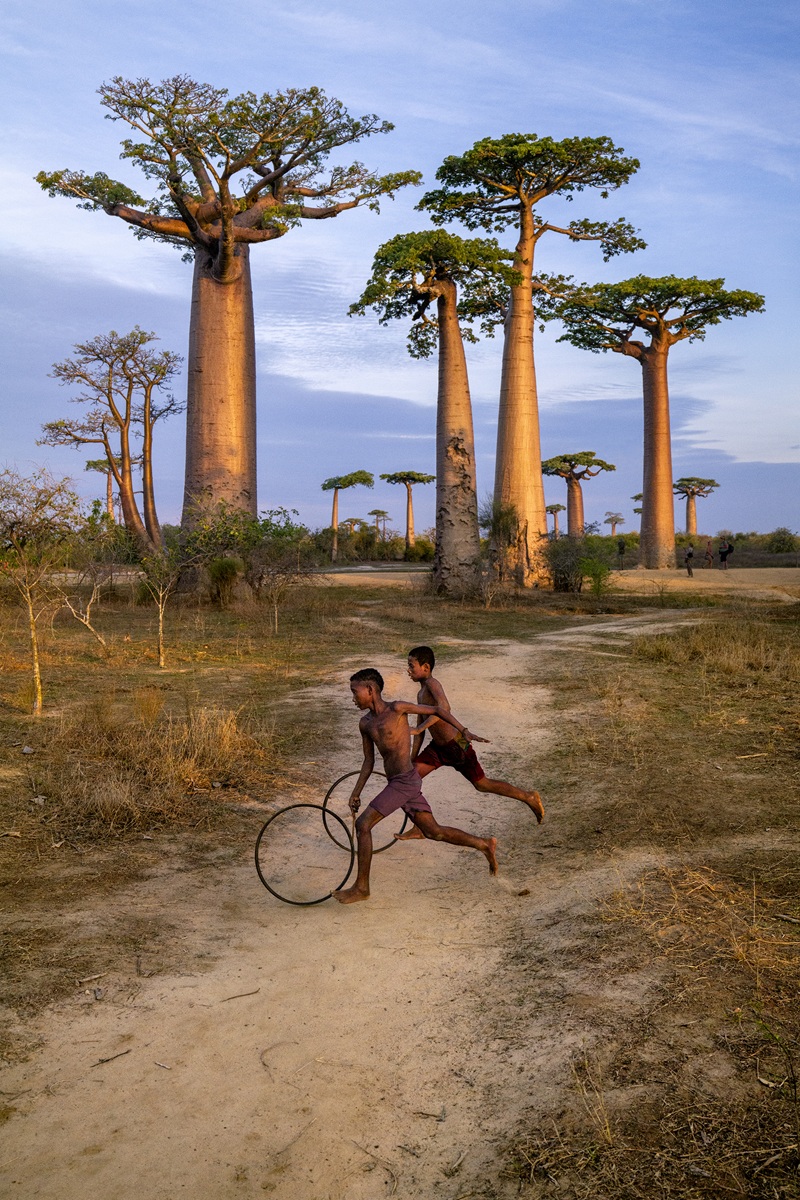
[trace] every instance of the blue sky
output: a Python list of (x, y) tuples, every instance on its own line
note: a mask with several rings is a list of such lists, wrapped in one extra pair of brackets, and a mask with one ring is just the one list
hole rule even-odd
[[(2, 166), (2, 399), (0, 403), (0, 461), (24, 470), (41, 461), (74, 478), (87, 497), (98, 490), (79, 453), (35, 446), (41, 423), (69, 413), (68, 395), (47, 373), (81, 339), (138, 325), (156, 331), (165, 347), (186, 353), (191, 272), (172, 248), (137, 243), (124, 223), (45, 196), (31, 178), (42, 168), (101, 170), (142, 187), (141, 178), (117, 160), (122, 127), (105, 120), (94, 89), (114, 75), (160, 78), (183, 72), (234, 92), (319, 84), (356, 114), (373, 111), (395, 123), (394, 133), (362, 143), (357, 155), (377, 170), (420, 169), (429, 187), (444, 155), (461, 152), (481, 137), (519, 131), (557, 137), (606, 134), (642, 162), (636, 177), (606, 201), (584, 194), (567, 211), (554, 199), (551, 216), (625, 217), (639, 228), (649, 248), (603, 264), (598, 248), (552, 237), (541, 245), (540, 266), (593, 280), (667, 274), (725, 277), (728, 285), (766, 294), (766, 313), (714, 327), (705, 342), (675, 347), (670, 365), (675, 475), (713, 476), (723, 486), (701, 506), (700, 526), (709, 531), (800, 526), (800, 407), (794, 358), (798, 309), (798, 54), (800, 11), (787, 3), (702, 0), (659, 6), (640, 0), (409, 1), (401, 4), (242, 1), (229, 9), (201, 1), (178, 9), (144, 0), (133, 6), (5, 0), (0, 93), (6, 146)], [(258, 361), (260, 506), (294, 506), (312, 527), (327, 522), (329, 497), (318, 488), (323, 478), (353, 469), (434, 471), (435, 365), (407, 357), (403, 328), (382, 329), (370, 318), (347, 318), (347, 308), (364, 287), (376, 246), (398, 232), (427, 227), (411, 188), (377, 215), (357, 212), (302, 228), (253, 252)], [(587, 519), (618, 509), (635, 528), (630, 496), (641, 489), (641, 383), (639, 366), (617, 355), (595, 356), (556, 342), (555, 328), (537, 339), (544, 456), (591, 448), (618, 468), (586, 486)], [(500, 338), (467, 348), (475, 413), (480, 494), (492, 488)], [(182, 487), (183, 430), (179, 418), (163, 428), (156, 458), (158, 506), (165, 521), (178, 518)], [(344, 502), (344, 517), (384, 507), (403, 525), (403, 490), (379, 483), (373, 492), (353, 491)], [(433, 521), (433, 488), (419, 488), (417, 527)], [(547, 480), (548, 502), (564, 502), (562, 481)]]

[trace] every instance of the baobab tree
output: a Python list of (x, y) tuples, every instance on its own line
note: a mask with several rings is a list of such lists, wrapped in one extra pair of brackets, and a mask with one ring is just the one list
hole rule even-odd
[(617, 512), (606, 511), (603, 523), (611, 525), (611, 537), (615, 537), (616, 535), (617, 526), (625, 523), (624, 515)]
[(597, 457), (593, 450), (558, 456), (544, 461), (541, 467), (543, 474), (550, 476), (558, 476), (566, 479), (567, 489), (567, 509), (568, 537), (579, 538), (584, 535), (584, 511), (582, 487), (582, 481), (595, 476), (604, 471), (608, 472), (616, 470), (615, 466)]
[(673, 488), (674, 495), (681, 495), (685, 497), (686, 503), (686, 520), (685, 531), (688, 536), (696, 536), (697, 532), (696, 503), (696, 498), (709, 496), (712, 491), (720, 486), (717, 482), (711, 479), (703, 479), (696, 477), (682, 477), (674, 483)]
[(391, 484), (400, 484), (405, 486), (407, 491), (406, 514), (406, 528), (405, 541), (407, 550), (415, 545), (415, 540), (412, 491), (414, 485), (431, 483), (436, 479), (435, 475), (427, 474), (411, 471), (381, 474), (380, 478)]
[(374, 509), (369, 511), (368, 515), (375, 518), (375, 524), (376, 540), (385, 540), (386, 522), (389, 518), (389, 514), (386, 510)]
[[(638, 504), (643, 500), (643, 493), (637, 493), (630, 498)], [(641, 515), (642, 511), (642, 507), (634, 507), (633, 511), (634, 514)]]
[(763, 311), (764, 297), (753, 292), (724, 290), (724, 279), (703, 280), (670, 276), (655, 278), (639, 276), (614, 284), (600, 284), (576, 289), (557, 309), (567, 331), (558, 339), (595, 353), (613, 351), (637, 360), (642, 368), (644, 415), (643, 495), (639, 565), (656, 570), (675, 566), (673, 485), (668, 382), (668, 354), (675, 342), (703, 340), (708, 326), (718, 324), (721, 320)]
[[(61, 419), (42, 425), (44, 435), (38, 444), (79, 446), (98, 445), (103, 447), (108, 468), (117, 484), (124, 523), (142, 552), (151, 553), (162, 544), (154, 494), (152, 453), (154, 429), (157, 422), (184, 410), (173, 394), (163, 392), (172, 382), (183, 360), (170, 350), (156, 351), (149, 346), (157, 337), (136, 327), (130, 333), (121, 335), (113, 331), (74, 346), (75, 356), (53, 365), (52, 377), (67, 386), (77, 386), (80, 390), (71, 402), (89, 406), (83, 417), (71, 420)], [(143, 517), (136, 500), (132, 467), (141, 462), (142, 479)], [(133, 436), (141, 436), (141, 447), (137, 455), (133, 446)]]
[(552, 515), (553, 519), (553, 535), (557, 540), (560, 536), (559, 519), (559, 512), (566, 511), (566, 507), (562, 504), (552, 504), (546, 506), (546, 512)]
[(105, 510), (107, 515), (112, 523), (116, 522), (114, 507), (114, 495), (113, 490), (114, 474), (106, 457), (98, 459), (89, 459), (85, 464), (85, 470), (99, 473), (104, 475), (106, 479), (106, 491)]
[(329, 478), (322, 483), (322, 490), (333, 491), (332, 513), (331, 524), (333, 534), (331, 556), (332, 562), (336, 562), (338, 555), (338, 535), (339, 525), (338, 506), (339, 492), (357, 486), (364, 486), (370, 488), (374, 486), (374, 475), (366, 470), (357, 470), (346, 475)]
[(373, 114), (352, 118), (342, 103), (315, 87), (229, 97), (227, 90), (196, 82), (185, 74), (156, 83), (115, 77), (98, 90), (110, 119), (128, 124), (134, 135), (123, 140), (121, 157), (134, 163), (155, 187), (150, 200), (105, 174), (77, 170), (41, 171), (36, 180), (50, 195), (76, 198), (82, 207), (114, 216), (131, 225), (136, 236), (176, 245), (194, 265), (189, 344), (184, 524), (192, 524), (196, 513), (223, 502), (256, 515), (256, 443), (255, 344), (249, 254), (251, 246), (280, 238), (303, 221), (329, 219), (362, 205), (378, 211), (380, 200), (421, 179), (415, 170), (378, 176), (358, 162), (326, 169), (330, 153), (393, 127)]
[(433, 575), (437, 590), (458, 595), (476, 586), (480, 547), (472, 413), (464, 341), (477, 341), (472, 325), (478, 321), (482, 332), (490, 336), (503, 317), (506, 293), (516, 277), (509, 264), (512, 256), (491, 239), (462, 239), (443, 230), (397, 235), (378, 249), (374, 258), (373, 273), (360, 299), (350, 307), (351, 315), (373, 309), (384, 326), (394, 319), (411, 319), (407, 350), (415, 358), (429, 357), (438, 347), (438, 387), (436, 453), (436, 546)]
[(482, 228), (494, 232), (516, 226), (517, 236), (513, 265), (518, 275), (511, 287), (505, 328), (498, 423), (494, 499), (504, 507), (512, 506), (516, 513), (516, 536), (506, 554), (519, 582), (529, 587), (549, 573), (542, 556), (542, 539), (547, 533), (534, 357), (534, 303), (543, 300), (557, 282), (535, 274), (534, 254), (541, 238), (550, 233), (566, 236), (572, 241), (599, 241), (604, 259), (645, 246), (626, 221), (602, 222), (579, 219), (564, 225), (542, 218), (538, 207), (547, 197), (559, 196), (567, 200), (587, 188), (598, 189), (603, 198), (627, 182), (640, 165), (637, 159), (628, 157), (606, 137), (554, 139), (533, 134), (509, 134), (498, 139), (483, 138), (461, 156), (448, 156), (436, 174), (443, 187), (425, 194), (418, 207), (428, 212), (436, 225), (456, 219), (470, 229)]

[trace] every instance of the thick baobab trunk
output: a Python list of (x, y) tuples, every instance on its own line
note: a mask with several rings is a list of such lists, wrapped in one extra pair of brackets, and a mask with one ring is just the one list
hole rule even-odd
[(567, 488), (567, 507), (568, 537), (581, 538), (584, 534), (584, 508), (581, 481), (573, 476), (566, 476)]
[(406, 483), (407, 493), (406, 539), (406, 545), (407, 549), (415, 546), (415, 537), (413, 511), (412, 486), (410, 483)]
[(547, 534), (544, 488), (542, 477), (538, 403), (533, 350), (534, 320), (531, 280), (535, 245), (532, 214), (523, 208), (520, 237), (516, 250), (514, 268), (522, 273), (524, 282), (511, 288), (510, 305), (505, 327), (498, 423), (494, 499), (504, 505), (513, 505), (517, 516), (517, 538), (511, 549), (508, 564), (521, 584), (531, 586), (547, 576), (542, 553), (542, 540)]
[(222, 502), (256, 516), (256, 403), (254, 322), (248, 246), (237, 244), (231, 282), (221, 283), (212, 276), (212, 257), (200, 248), (196, 248), (190, 325), (187, 403), (187, 439), (183, 526), (191, 529), (196, 511)]
[(333, 533), (332, 542), (331, 561), (336, 562), (338, 554), (338, 529), (339, 525), (338, 506), (338, 497), (339, 489), (335, 487), (333, 491), (332, 512), (331, 525)]
[(436, 487), (436, 548), (433, 572), (435, 586), (441, 592), (458, 595), (469, 591), (476, 586), (480, 548), (477, 506), (474, 442), (471, 402), (465, 354), (456, 311), (456, 286), (446, 280), (436, 302), (439, 332)]
[(667, 375), (667, 350), (651, 347), (642, 356), (644, 414), (644, 467), (642, 513), (640, 543), (640, 565), (649, 569), (675, 568), (675, 529), (669, 403)]
[(696, 496), (691, 494), (687, 494), (686, 499), (686, 534), (689, 536), (696, 536), (697, 532), (696, 503)]

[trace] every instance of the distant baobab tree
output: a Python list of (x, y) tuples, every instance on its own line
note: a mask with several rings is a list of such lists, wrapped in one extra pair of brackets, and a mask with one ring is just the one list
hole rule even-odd
[[(389, 514), (386, 510), (374, 509), (369, 511), (368, 515), (375, 518), (375, 523), (376, 539), (385, 540), (386, 522), (389, 518)], [(382, 526), (382, 536), (381, 533), (381, 524)]]
[(673, 484), (674, 495), (684, 495), (686, 502), (686, 534), (690, 536), (696, 536), (697, 532), (696, 503), (696, 498), (709, 496), (712, 491), (720, 486), (717, 482), (711, 479), (703, 479), (696, 477), (682, 477)]
[(611, 525), (611, 536), (615, 538), (616, 534), (617, 526), (626, 523), (623, 514), (607, 511), (603, 523)]
[(413, 358), (429, 357), (438, 346), (438, 393), (436, 447), (436, 547), (433, 572), (434, 584), (440, 592), (459, 594), (472, 589), (477, 583), (480, 548), (472, 410), (463, 340), (477, 341), (471, 325), (479, 320), (481, 331), (489, 335), (503, 318), (505, 294), (515, 276), (509, 265), (510, 255), (493, 240), (459, 238), (442, 230), (397, 235), (375, 253), (372, 275), (360, 299), (350, 307), (351, 315), (373, 309), (382, 325), (399, 318), (411, 320), (407, 349)]
[[(74, 346), (75, 356), (53, 365), (52, 377), (63, 384), (81, 389), (71, 402), (89, 406), (81, 418), (63, 419), (45, 423), (39, 445), (103, 446), (108, 467), (118, 488), (124, 524), (142, 552), (151, 553), (162, 545), (154, 493), (152, 446), (156, 422), (183, 411), (184, 405), (165, 389), (171, 384), (183, 361), (180, 355), (168, 350), (158, 351), (150, 348), (157, 336), (135, 327), (130, 333), (121, 335), (113, 331)], [(133, 466), (141, 462), (142, 482), (142, 514), (137, 504), (133, 478)], [(133, 445), (134, 436), (141, 436), (141, 447), (137, 454)]]
[(673, 487), (668, 382), (668, 357), (671, 347), (680, 340), (703, 340), (708, 326), (718, 324), (721, 320), (763, 311), (764, 297), (753, 292), (724, 290), (724, 279), (705, 280), (670, 276), (655, 278), (639, 276), (617, 283), (578, 288), (557, 310), (567, 329), (560, 339), (596, 353), (611, 351), (636, 359), (642, 368), (644, 411), (644, 477), (640, 551), (640, 565), (657, 569), (675, 566)]
[(435, 481), (436, 476), (412, 471), (381, 474), (380, 478), (391, 484), (400, 484), (405, 485), (407, 492), (406, 515), (406, 531), (405, 538), (406, 548), (409, 549), (415, 545), (412, 489), (415, 484), (427, 484)]
[(425, 194), (418, 206), (437, 224), (458, 220), (468, 228), (498, 232), (514, 226), (517, 236), (513, 264), (518, 276), (512, 285), (505, 324), (498, 425), (494, 501), (506, 510), (512, 506), (516, 514), (516, 533), (504, 555), (520, 583), (529, 587), (549, 574), (543, 555), (542, 540), (547, 532), (533, 344), (536, 297), (544, 298), (553, 282), (535, 274), (534, 257), (540, 238), (553, 232), (574, 241), (599, 241), (604, 258), (645, 247), (633, 228), (623, 220), (602, 223), (580, 218), (566, 225), (550, 222), (539, 214), (540, 203), (553, 195), (567, 201), (586, 189), (597, 189), (602, 197), (626, 183), (639, 167), (638, 159), (627, 157), (608, 137), (555, 139), (514, 132), (502, 137), (481, 139), (463, 154), (446, 157), (436, 175), (442, 186)]
[(176, 245), (194, 265), (189, 343), (184, 524), (191, 524), (197, 513), (223, 502), (256, 515), (256, 378), (254, 325), (249, 256), (252, 245), (275, 240), (307, 220), (326, 220), (362, 205), (378, 211), (380, 200), (421, 179), (416, 170), (376, 176), (358, 162), (325, 170), (330, 153), (394, 127), (373, 114), (352, 118), (342, 103), (315, 87), (229, 97), (227, 90), (196, 82), (185, 74), (156, 83), (115, 77), (98, 90), (111, 119), (124, 122), (135, 132), (122, 142), (122, 158), (133, 162), (155, 186), (149, 200), (102, 172), (90, 174), (80, 170), (40, 171), (36, 180), (50, 195), (77, 198), (81, 207), (106, 213), (131, 225), (136, 236)]
[(104, 458), (88, 460), (85, 464), (85, 470), (95, 472), (102, 474), (106, 477), (106, 493), (105, 510), (111, 522), (115, 523), (114, 498), (113, 489), (114, 477), (112, 469), (108, 462), (107, 458)]
[[(641, 502), (643, 499), (643, 495), (641, 492), (630, 497), (636, 502)], [(642, 514), (642, 507), (634, 507), (633, 512), (638, 515)]]
[(552, 515), (553, 519), (553, 533), (555, 538), (559, 538), (560, 534), (559, 521), (559, 513), (567, 510), (564, 505), (559, 503), (559, 504), (546, 505), (546, 512)]
[(544, 461), (541, 468), (544, 475), (559, 476), (566, 480), (567, 488), (567, 506), (568, 536), (575, 538), (583, 537), (584, 531), (584, 510), (582, 488), (582, 480), (595, 476), (604, 471), (615, 471), (617, 467), (597, 457), (593, 450), (558, 456)]
[(366, 470), (357, 470), (346, 475), (330, 478), (321, 483), (322, 490), (333, 490), (333, 496), (331, 525), (333, 533), (331, 556), (333, 563), (338, 559), (338, 531), (339, 527), (338, 504), (339, 492), (357, 486), (365, 486), (371, 489), (374, 485), (374, 475)]

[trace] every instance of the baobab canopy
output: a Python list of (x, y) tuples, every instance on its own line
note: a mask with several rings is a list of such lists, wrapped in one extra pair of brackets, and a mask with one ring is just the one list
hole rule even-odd
[(255, 337), (249, 262), (250, 245), (275, 240), (306, 220), (328, 219), (362, 205), (377, 211), (382, 198), (421, 178), (415, 170), (378, 176), (359, 163), (326, 167), (330, 153), (393, 127), (373, 114), (352, 118), (342, 103), (315, 87), (229, 97), (228, 91), (179, 75), (158, 83), (116, 77), (98, 90), (111, 119), (124, 121), (135, 133), (122, 142), (122, 158), (135, 164), (154, 187), (149, 199), (104, 173), (67, 170), (38, 173), (37, 180), (50, 195), (73, 197), (89, 210), (101, 210), (132, 225), (136, 236), (171, 243), (186, 251), (195, 264), (189, 345), (184, 523), (192, 523), (200, 508), (222, 502), (256, 514)]

